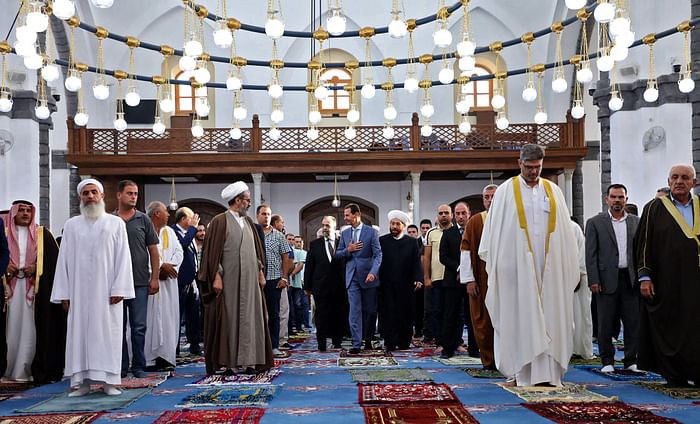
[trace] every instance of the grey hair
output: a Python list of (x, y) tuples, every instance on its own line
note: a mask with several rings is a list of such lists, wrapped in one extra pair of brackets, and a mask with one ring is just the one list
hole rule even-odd
[(148, 204), (146, 211), (149, 218), (153, 218), (153, 217), (155, 213), (156, 212), (160, 210), (166, 209), (166, 205), (163, 203), (159, 201), (153, 201)]
[(521, 147), (520, 154), (520, 161), (536, 160), (540, 160), (544, 159), (545, 155), (545, 151), (543, 147), (535, 144), (526, 144)]
[(482, 189), (482, 194), (486, 192), (486, 191), (495, 190), (498, 188), (498, 185), (494, 184), (488, 184), (490, 185), (485, 186), (483, 190)]
[(333, 226), (336, 227), (337, 223), (336, 218), (333, 216), (328, 215), (323, 217), (325, 220), (326, 218), (329, 219), (331, 221)]

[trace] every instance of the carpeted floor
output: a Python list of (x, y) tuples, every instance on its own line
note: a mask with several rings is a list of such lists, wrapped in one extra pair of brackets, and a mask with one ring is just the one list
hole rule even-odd
[(501, 386), (505, 380), (496, 375), (464, 370), (481, 368), (465, 357), (444, 363), (436, 360), (429, 347), (419, 343), (411, 350), (394, 352), (391, 357), (372, 356), (352, 357), (336, 349), (318, 353), (312, 337), (300, 340), (290, 351), (290, 357), (278, 361), (278, 369), (260, 378), (223, 378), (205, 379), (204, 362), (184, 359), (168, 379), (154, 387), (146, 387), (123, 401), (100, 399), (100, 393), (94, 393), (83, 403), (74, 403), (65, 396), (68, 381), (38, 387), (24, 386), (0, 387), (0, 422), (19, 423), (207, 423), (313, 424), (376, 423), (386, 422), (421, 423), (453, 422), (470, 423), (624, 422), (647, 423), (677, 422), (688, 423), (700, 422), (700, 395), (697, 391), (669, 392), (659, 387), (664, 382), (616, 380), (590, 371), (588, 367), (571, 366), (565, 377), (571, 391), (586, 402), (565, 402), (568, 395), (560, 393), (515, 393)]

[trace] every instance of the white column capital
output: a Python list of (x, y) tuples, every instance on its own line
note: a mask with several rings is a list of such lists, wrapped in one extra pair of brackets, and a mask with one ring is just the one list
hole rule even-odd
[(253, 205), (255, 211), (262, 203), (262, 181), (263, 173), (252, 173), (251, 175), (253, 180), (254, 186), (254, 200)]

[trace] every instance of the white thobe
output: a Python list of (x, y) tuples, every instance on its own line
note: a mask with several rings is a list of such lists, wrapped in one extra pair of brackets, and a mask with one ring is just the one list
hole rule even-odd
[[(156, 358), (160, 357), (172, 365), (176, 365), (176, 350), (179, 339), (180, 321), (178, 279), (174, 277), (159, 281), (159, 292), (148, 297), (147, 318), (147, 327), (145, 337), (145, 347), (144, 352), (147, 365), (154, 365)], [(183, 250), (173, 229), (165, 225), (160, 231), (158, 248), (160, 255), (160, 264), (172, 264), (178, 272), (183, 259)]]
[[(528, 187), (520, 176), (500, 185), (494, 196), (479, 248), (479, 255), (486, 263), (489, 282), (486, 303), (494, 328), (494, 350), (496, 365), (504, 375), (515, 378), (519, 387), (545, 382), (561, 386), (561, 377), (567, 369), (573, 346), (573, 291), (579, 280), (578, 256), (573, 247), (576, 243), (562, 191), (554, 184), (549, 182), (556, 212), (552, 210), (543, 179), (534, 188)], [(522, 225), (516, 205), (514, 183), (519, 185), (522, 202)], [(556, 219), (550, 235), (549, 230), (550, 216), (553, 212)], [(549, 249), (545, 248), (549, 236)]]
[(579, 225), (572, 221), (572, 225), (576, 239), (578, 251), (580, 277), (579, 288), (574, 294), (573, 312), (574, 318), (573, 353), (586, 359), (590, 359), (594, 357), (592, 343), (592, 325), (591, 306), (592, 294), (588, 286), (587, 275), (585, 260), (585, 237), (583, 232)]
[(59, 253), (51, 298), (51, 302), (60, 304), (62, 300), (70, 300), (67, 324), (66, 350), (64, 375), (71, 378), (71, 386), (78, 386), (85, 380), (115, 384), (121, 384), (123, 303), (110, 304), (110, 297), (134, 298), (134, 290), (131, 259), (125, 223), (118, 217), (107, 213), (94, 220), (79, 216), (72, 218), (65, 223), (61, 247)]
[[(34, 321), (32, 300), (27, 300), (27, 279), (18, 277), (13, 295), (7, 303), (6, 326), (7, 356), (7, 366), (4, 378), (17, 381), (31, 381), (31, 366), (35, 354), (36, 344), (36, 331)], [(16, 226), (18, 236), (19, 260), (18, 268), (25, 268), (26, 264), (27, 243), (29, 235), (28, 227)]]

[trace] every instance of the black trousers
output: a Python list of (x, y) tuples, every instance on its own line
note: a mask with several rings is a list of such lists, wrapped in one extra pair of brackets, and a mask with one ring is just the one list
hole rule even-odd
[(456, 350), (461, 340), (461, 335), (463, 326), (459, 316), (462, 303), (461, 292), (465, 290), (461, 285), (441, 288), (442, 294), (442, 307), (441, 334), (440, 341), (444, 352), (452, 353)]
[(632, 286), (629, 279), (628, 269), (620, 269), (618, 275), (618, 283), (617, 290), (613, 293), (608, 294), (598, 293), (597, 298), (598, 328), (598, 341), (602, 365), (614, 365), (615, 348), (612, 343), (612, 338), (617, 336), (619, 332), (619, 319), (621, 315), (624, 328), (624, 334), (625, 350), (624, 365), (628, 366), (637, 363), (640, 312), (639, 307), (639, 291)]

